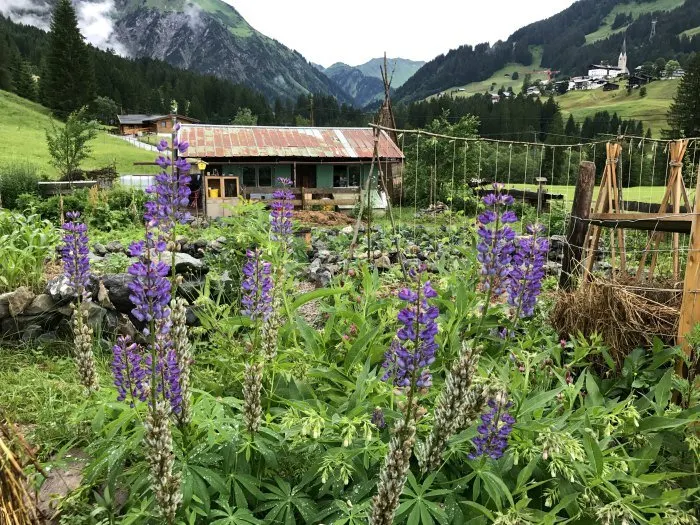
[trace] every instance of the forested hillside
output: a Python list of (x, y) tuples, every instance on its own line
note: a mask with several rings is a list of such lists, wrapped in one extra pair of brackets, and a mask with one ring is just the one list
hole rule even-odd
[[(437, 57), (422, 68), (397, 91), (397, 100), (417, 100), (454, 87), (484, 80), (510, 62), (516, 62), (525, 66), (533, 64), (531, 50), (535, 45), (542, 49), (541, 67), (560, 71), (560, 77), (585, 73), (589, 64), (602, 61), (616, 63), (624, 38), (627, 37), (628, 59), (632, 67), (662, 57), (667, 60), (674, 59), (684, 64), (692, 52), (700, 51), (700, 38), (693, 36), (700, 25), (700, 3), (696, 0), (597, 0), (579, 0), (567, 9), (547, 19), (523, 27), (511, 35), (506, 42), (485, 43), (474, 46), (466, 45)], [(651, 36), (652, 20), (656, 20), (656, 35)]]

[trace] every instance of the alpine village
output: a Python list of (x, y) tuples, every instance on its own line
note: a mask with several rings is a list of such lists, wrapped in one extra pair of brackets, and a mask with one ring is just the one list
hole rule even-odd
[(415, 3), (248, 0), (0, 0), (0, 525), (700, 525), (700, 0), (571, 0)]

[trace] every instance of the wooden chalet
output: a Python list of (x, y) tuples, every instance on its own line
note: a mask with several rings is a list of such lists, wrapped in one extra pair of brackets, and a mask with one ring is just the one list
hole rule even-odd
[[(278, 178), (287, 178), (293, 181), (292, 192), (296, 195), (295, 205), (304, 208), (318, 207), (347, 209), (354, 207), (360, 195), (361, 188), (369, 175), (375, 148), (374, 131), (370, 128), (281, 127), (183, 124), (179, 133), (179, 140), (189, 142), (188, 156), (195, 167), (202, 164), (200, 192), (207, 215), (218, 216), (226, 215), (227, 205), (236, 205), (239, 197), (267, 200), (278, 185)], [(384, 131), (378, 134), (377, 153), (383, 169), (399, 163), (403, 160), (403, 153)]]
[(179, 123), (198, 123), (198, 120), (185, 116), (173, 114), (157, 115), (135, 114), (125, 114), (117, 116), (119, 124), (119, 131), (121, 135), (163, 134), (171, 134), (173, 127), (173, 119), (176, 118)]

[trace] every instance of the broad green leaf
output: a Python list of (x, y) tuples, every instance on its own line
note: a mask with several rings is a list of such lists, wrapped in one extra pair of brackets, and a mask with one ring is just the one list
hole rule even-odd
[(584, 431), (583, 434), (583, 443), (585, 451), (593, 469), (598, 477), (602, 476), (604, 462), (603, 461), (603, 456), (600, 448), (596, 440), (589, 433)]

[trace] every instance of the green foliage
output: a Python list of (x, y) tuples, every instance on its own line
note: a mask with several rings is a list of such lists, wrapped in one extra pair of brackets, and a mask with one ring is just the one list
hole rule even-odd
[(643, 98), (647, 96), (647, 90), (646, 86), (642, 86), (640, 89), (639, 94), (640, 98)]
[(34, 165), (26, 163), (16, 164), (4, 163), (0, 165), (0, 197), (3, 207), (10, 209), (20, 208), (18, 201), (21, 194), (31, 194), (36, 195), (38, 191), (38, 184), (40, 177), (37, 169)]
[(251, 108), (243, 107), (239, 108), (231, 124), (235, 125), (252, 126), (256, 126), (258, 122), (258, 117), (252, 113)]
[(62, 180), (74, 180), (79, 170), (81, 163), (92, 154), (92, 146), (88, 143), (97, 137), (97, 126), (95, 122), (87, 120), (85, 108), (70, 114), (64, 126), (58, 126), (51, 120), (51, 129), (46, 130), (46, 140), (49, 153), (52, 159), (52, 164), (58, 172)]
[(2, 256), (0, 260), (0, 291), (6, 291), (13, 290), (20, 286), (26, 286), (36, 291), (43, 283), (45, 262), (58, 242), (59, 236), (55, 227), (48, 221), (44, 221), (37, 215), (23, 215), (6, 211), (0, 209), (0, 252)]
[(71, 113), (79, 110), (93, 99), (94, 87), (94, 70), (87, 47), (79, 30), (75, 10), (70, 0), (59, 0), (54, 8), (48, 40), (48, 52), (45, 70), (41, 76), (43, 101), (50, 108), (60, 117), (65, 118)]
[(108, 97), (98, 96), (88, 104), (87, 117), (106, 125), (116, 125), (117, 121), (117, 116), (120, 112), (118, 105), (115, 101)]
[[(700, 53), (696, 53), (686, 69), (685, 76), (681, 79), (677, 94), (669, 109), (668, 117), (670, 128), (669, 134), (674, 138), (685, 137), (694, 137), (700, 135), (700, 102), (698, 99), (698, 91), (700, 88)], [(670, 61), (666, 68), (668, 72)], [(675, 67), (670, 68), (675, 70)]]

